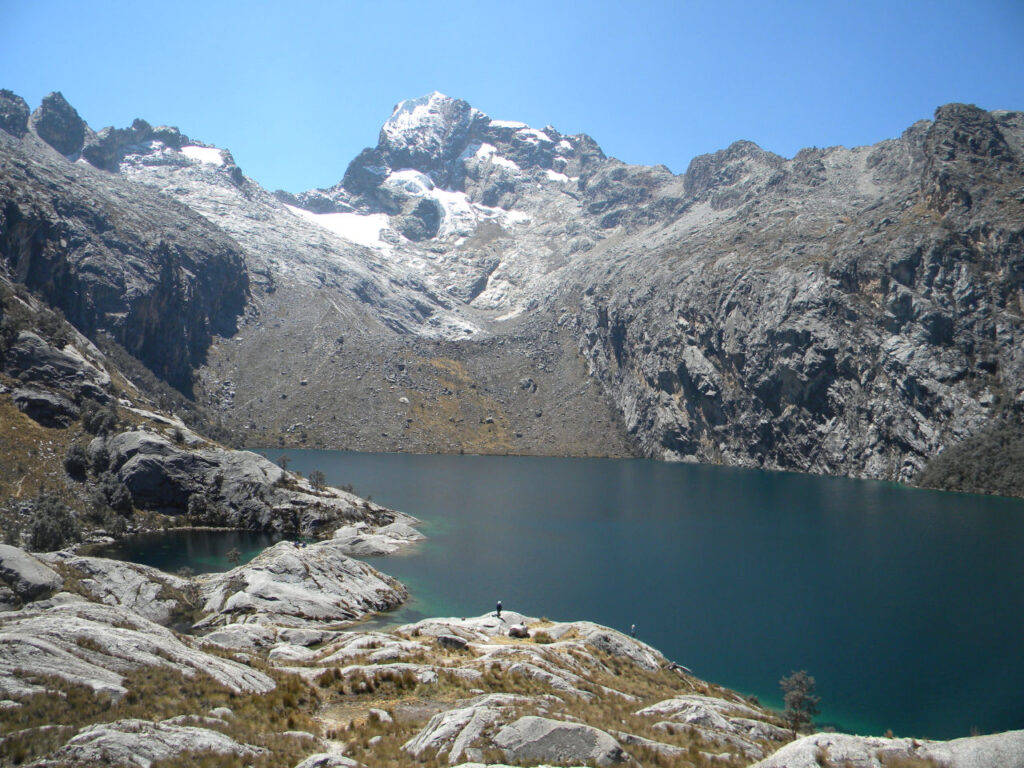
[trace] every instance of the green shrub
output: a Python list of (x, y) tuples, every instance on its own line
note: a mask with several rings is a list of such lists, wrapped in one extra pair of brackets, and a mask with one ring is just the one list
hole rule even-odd
[(70, 542), (80, 540), (80, 533), (78, 523), (66, 505), (54, 494), (44, 489), (40, 491), (32, 503), (32, 521), (30, 526), (31, 548), (35, 551), (53, 551), (61, 548)]
[(91, 434), (104, 436), (115, 430), (120, 424), (116, 408), (112, 405), (103, 405), (94, 400), (88, 399), (83, 402), (81, 410), (81, 420), (84, 429)]
[(89, 458), (84, 448), (79, 443), (73, 443), (69, 447), (64, 460), (64, 468), (71, 477), (78, 479), (84, 479), (90, 465)]

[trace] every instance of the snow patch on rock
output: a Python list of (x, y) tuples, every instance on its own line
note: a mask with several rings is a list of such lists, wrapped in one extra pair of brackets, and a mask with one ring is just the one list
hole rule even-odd
[(290, 211), (301, 218), (314, 223), (345, 239), (363, 246), (377, 248), (386, 247), (386, 243), (381, 239), (381, 232), (388, 227), (388, 218), (386, 214), (327, 213), (319, 214), (293, 206), (285, 205)]
[(224, 160), (222, 150), (213, 147), (185, 146), (180, 151), (190, 159), (198, 162), (218, 166), (224, 166)]

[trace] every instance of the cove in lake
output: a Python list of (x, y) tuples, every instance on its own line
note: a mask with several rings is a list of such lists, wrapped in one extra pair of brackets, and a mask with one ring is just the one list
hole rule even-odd
[[(408, 585), (413, 597), (406, 606), (371, 623), (384, 626), (436, 615), (471, 616), (493, 610), (499, 598), (506, 608), (559, 620), (588, 619), (626, 631), (635, 623), (640, 637), (705, 679), (760, 697), (763, 703), (782, 708), (777, 680), (795, 669), (808, 669), (816, 678), (823, 709), (818, 721), (861, 733), (948, 738), (1024, 727), (1024, 560), (1024, 501), (923, 491), (879, 482), (639, 460), (413, 455), (288, 450), (293, 470), (322, 470), (331, 484), (353, 483), (356, 491), (422, 519), (427, 540), (404, 553), (369, 561)], [(272, 460), (283, 451), (265, 451)]]
[(278, 535), (255, 531), (204, 529), (180, 529), (129, 536), (113, 543), (84, 548), (83, 554), (134, 562), (157, 568), (166, 572), (176, 573), (185, 567), (198, 574), (228, 571), (235, 566), (228, 560), (228, 552), (238, 550), (240, 564), (247, 563), (264, 549), (282, 538)]

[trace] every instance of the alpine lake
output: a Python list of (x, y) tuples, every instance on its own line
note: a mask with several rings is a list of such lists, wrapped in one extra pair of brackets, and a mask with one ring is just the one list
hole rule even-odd
[[(362, 627), (394, 626), (428, 616), (475, 616), (493, 610), (497, 599), (508, 609), (559, 620), (589, 619), (636, 635), (700, 677), (758, 697), (762, 703), (781, 708), (780, 678), (803, 668), (816, 678), (822, 711), (815, 723), (862, 734), (952, 738), (1024, 727), (1024, 500), (926, 491), (891, 483), (656, 461), (443, 455), (378, 454), (305, 450), (261, 450), (272, 461), (287, 453), (292, 471), (322, 471), (331, 485), (352, 484), (357, 493), (420, 518), (427, 540), (394, 555), (367, 561), (408, 585), (413, 598), (398, 610), (363, 622)], [(267, 535), (230, 531), (176, 531), (127, 541), (103, 554), (175, 571), (184, 566), (199, 572), (229, 569), (225, 554), (235, 548), (245, 562), (274, 540)]]

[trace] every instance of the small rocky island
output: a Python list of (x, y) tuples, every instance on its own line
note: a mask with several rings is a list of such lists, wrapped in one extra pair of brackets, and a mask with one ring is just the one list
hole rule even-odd
[(467, 618), (431, 618), (383, 632), (360, 628), (358, 620), (400, 604), (408, 595), (403, 585), (349, 555), (392, 551), (419, 538), (412, 518), (376, 507), (362, 519), (338, 528), (332, 537), (307, 545), (284, 540), (227, 573), (181, 577), (136, 564), (60, 551), (35, 555), (10, 545), (0, 546), (0, 766), (238, 766), (324, 768), (334, 766), (475, 765), (806, 766), (1024, 766), (1024, 731), (941, 742), (822, 733), (799, 738), (778, 714), (741, 695), (701, 680), (648, 645), (615, 630), (588, 622), (558, 622), (506, 611)]

